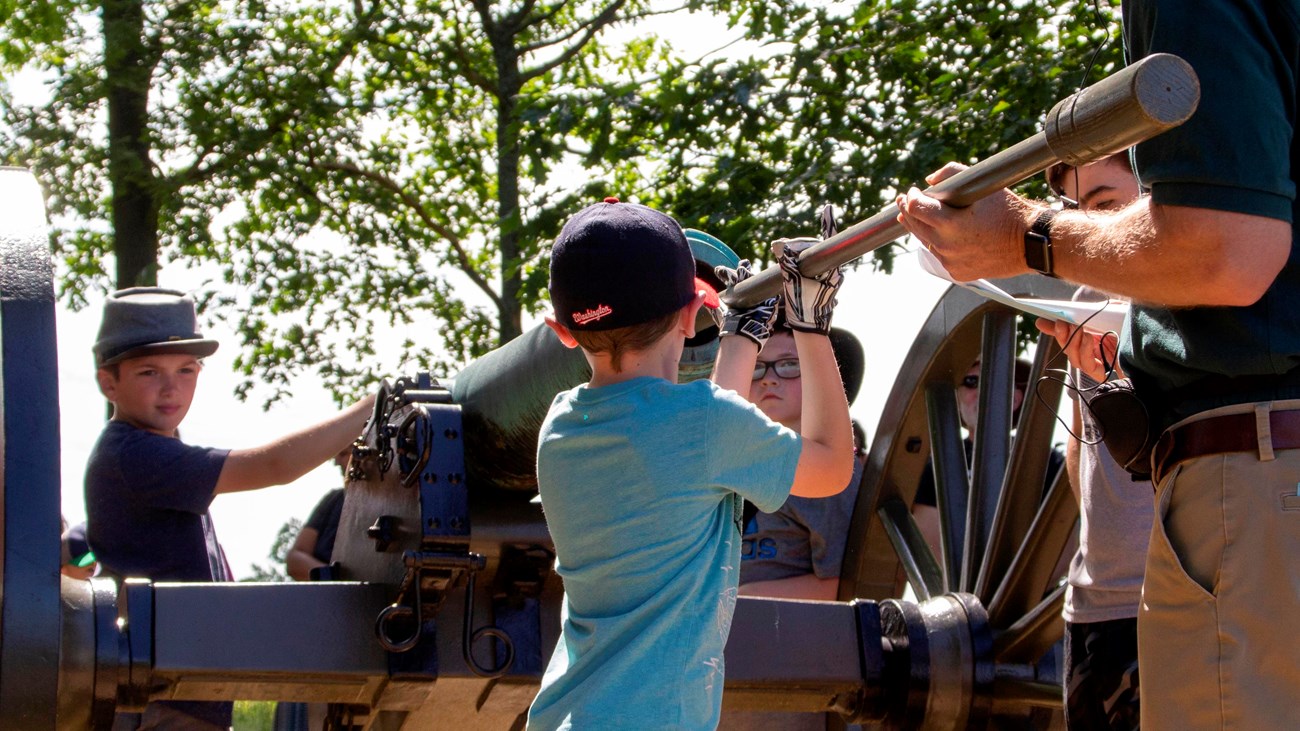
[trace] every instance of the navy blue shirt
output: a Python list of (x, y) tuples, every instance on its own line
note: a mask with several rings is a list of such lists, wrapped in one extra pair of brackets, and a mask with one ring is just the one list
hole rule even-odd
[[(117, 421), (110, 421), (101, 434), (88, 461), (85, 482), (89, 542), (104, 570), (121, 578), (138, 577), (158, 581), (203, 582), (232, 580), (208, 511), (228, 450), (197, 447)], [(228, 702), (168, 701), (165, 705), (223, 728), (230, 726), (233, 704)]]
[(225, 581), (231, 579), (208, 512), (228, 450), (204, 448), (184, 444), (179, 439), (164, 437), (119, 421), (109, 422), (91, 453), (87, 468), (85, 486), (89, 540), (98, 560), (107, 571), (124, 578), (141, 577), (159, 581)]

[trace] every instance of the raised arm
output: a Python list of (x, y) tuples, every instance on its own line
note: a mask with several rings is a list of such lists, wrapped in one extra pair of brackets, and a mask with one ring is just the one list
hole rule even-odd
[(852, 475), (853, 441), (847, 401), (829, 338), (821, 334), (795, 331), (794, 338), (799, 355), (803, 390), (801, 421), (802, 450), (791, 493), (805, 497), (824, 497), (837, 494), (846, 487)]
[[(772, 333), (772, 328), (778, 313), (778, 298), (773, 297), (749, 308), (727, 310), (720, 331), (720, 343), (712, 378), (717, 385), (743, 395), (749, 391), (757, 356)], [(753, 275), (753, 271), (749, 260), (741, 260), (735, 270), (721, 265), (715, 268), (716, 274), (729, 288)]]
[(811, 245), (810, 241), (791, 242), (777, 241), (773, 247), (783, 275), (783, 304), (799, 356), (803, 390), (801, 422), (802, 449), (791, 493), (802, 497), (825, 497), (841, 492), (852, 477), (853, 441), (847, 401), (828, 334), (836, 296), (843, 277), (838, 268), (812, 278), (800, 275), (796, 256), (798, 251)]

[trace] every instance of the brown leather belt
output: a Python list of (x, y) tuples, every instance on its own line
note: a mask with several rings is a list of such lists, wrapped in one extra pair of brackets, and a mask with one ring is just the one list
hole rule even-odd
[[(1153, 482), (1158, 483), (1173, 467), (1187, 460), (1209, 455), (1239, 452), (1258, 452), (1259, 448), (1255, 412), (1219, 416), (1189, 423), (1163, 433), (1157, 443), (1153, 455)], [(1300, 448), (1300, 410), (1274, 411), (1269, 414), (1272, 448), (1278, 450)]]

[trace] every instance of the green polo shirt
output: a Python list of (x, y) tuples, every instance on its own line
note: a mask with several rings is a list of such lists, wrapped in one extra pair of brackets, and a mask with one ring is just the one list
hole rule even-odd
[[(1297, 154), (1295, 120), (1300, 39), (1300, 0), (1261, 0), (1230, 2), (1210, 0), (1125, 0), (1123, 7), (1127, 51), (1132, 61), (1160, 51), (1177, 55), (1190, 62), (1202, 85), (1199, 108), (1188, 122), (1135, 147), (1134, 160), (1140, 178), (1156, 203), (1246, 213), (1290, 222), (1295, 227)], [(1169, 309), (1135, 305), (1121, 350), (1124, 367), (1157, 419), (1165, 425), (1190, 414), (1227, 404), (1300, 397), (1300, 259), (1293, 244), (1287, 263), (1264, 296), (1252, 306)]]

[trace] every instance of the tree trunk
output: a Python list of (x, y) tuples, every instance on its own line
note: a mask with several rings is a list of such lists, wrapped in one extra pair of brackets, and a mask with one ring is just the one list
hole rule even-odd
[(108, 106), (108, 168), (111, 191), (111, 218), (116, 259), (116, 284), (120, 288), (142, 285), (156, 285), (159, 253), (158, 232), (159, 204), (150, 156), (151, 146), (148, 128), (148, 104), (154, 60), (144, 38), (144, 10), (142, 0), (103, 0), (102, 5), (106, 91)]
[(522, 287), (522, 276), (520, 254), (520, 196), (519, 192), (520, 148), (518, 129), (515, 118), (516, 100), (522, 85), (513, 33), (501, 33), (492, 39), (498, 72), (497, 158), (498, 162), (498, 221), (501, 274), (502, 278), (501, 307), (498, 321), (500, 344), (508, 342), (522, 333), (520, 294)]

